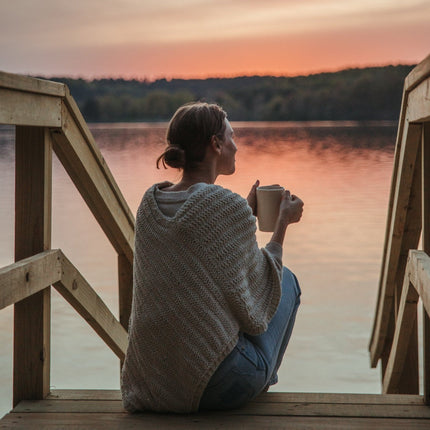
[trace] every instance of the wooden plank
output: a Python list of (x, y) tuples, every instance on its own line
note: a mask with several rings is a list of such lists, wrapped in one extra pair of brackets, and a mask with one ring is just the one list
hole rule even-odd
[(430, 405), (430, 317), (423, 306), (423, 382), (424, 402), (428, 405)]
[(0, 88), (6, 88), (18, 90), (24, 92), (29, 92), (48, 95), (63, 97), (65, 96), (65, 85), (63, 84), (43, 79), (39, 79), (31, 77), (0, 71)]
[(52, 96), (16, 91), (8, 89), (0, 88), (0, 124), (8, 124), (24, 126), (34, 126), (61, 127), (61, 98)]
[[(393, 175), (388, 212), (388, 216), (383, 256), (381, 275), (375, 315), (369, 348), (372, 367), (375, 367), (380, 357), (384, 355), (383, 349), (385, 345), (384, 339), (389, 332), (390, 314), (389, 310), (392, 306), (393, 302), (391, 297), (385, 297), (385, 281), (387, 262), (391, 245), (391, 228), (393, 220), (393, 211), (397, 184), (399, 179), (399, 161), (401, 158), (402, 142), (405, 131), (408, 127), (408, 121), (416, 120), (417, 116), (426, 117), (417, 111), (410, 111), (413, 107), (415, 100), (409, 99), (410, 91), (427, 79), (426, 86), (426, 90), (421, 90), (421, 97), (423, 92), (428, 93), (428, 78), (430, 75), (430, 56), (429, 56), (411, 71), (405, 81), (403, 94), (396, 145)], [(428, 106), (424, 106), (424, 111), (428, 110)], [(413, 98), (419, 93), (415, 92)], [(424, 89), (424, 84), (420, 86)], [(420, 105), (423, 101), (419, 101)]]
[[(122, 397), (121, 395), (121, 391), (117, 389), (109, 389), (94, 390), (88, 389), (64, 389), (62, 390), (58, 389), (56, 390), (51, 390), (50, 394), (47, 397), (47, 399), (52, 400), (56, 399), (67, 400), (114, 400), (121, 401)], [(423, 402), (422, 397), (420, 397), (421, 401), (421, 405)]]
[[(16, 127), (16, 162), (15, 225), (15, 260), (18, 261), (50, 248), (51, 238), (51, 204), (52, 182), (52, 146), (48, 130), (40, 127)], [(45, 397), (49, 391), (50, 381), (50, 289), (47, 288), (15, 304), (14, 312), (14, 356), (13, 379), (13, 405), (24, 399), (40, 399)]]
[(395, 183), (392, 184), (392, 214), (389, 218), (389, 222), (390, 226), (386, 238), (387, 242), (384, 263), (381, 273), (378, 298), (378, 303), (374, 323), (370, 346), (371, 363), (372, 367), (376, 367), (378, 361), (381, 356), (385, 343), (393, 302), (395, 279), (397, 272), (396, 270), (401, 252), (401, 247), (408, 208), (415, 164), (418, 148), (421, 138), (421, 125), (415, 124), (408, 124), (404, 129), (399, 158), (399, 164), (398, 168), (399, 172), (395, 177)]
[[(250, 403), (244, 407), (226, 412), (228, 415), (277, 416), (311, 416), (377, 418), (430, 418), (430, 407), (423, 405), (383, 405), (361, 404), (349, 404), (307, 403), (303, 402), (287, 403)], [(67, 414), (74, 413), (125, 413), (122, 402), (115, 400), (88, 400), (84, 401), (70, 400), (26, 400), (19, 403), (14, 409), (14, 413), (63, 413)]]
[(401, 242), (400, 249), (394, 283), (395, 289), (395, 307), (398, 309), (402, 292), (402, 288), (404, 281), (406, 266), (409, 259), (409, 249), (417, 249), (420, 239), (422, 227), (422, 175), (421, 162), (422, 154), (421, 145), (419, 145), (410, 189), (409, 200), (407, 205)]
[[(430, 256), (430, 123), (423, 124), (422, 147), (422, 243), (423, 251)], [(426, 404), (430, 404), (430, 316), (430, 308), (423, 305), (423, 385), (424, 397)], [(430, 282), (425, 290), (430, 300)], [(422, 301), (427, 300), (426, 298)]]
[(129, 320), (130, 318), (132, 301), (133, 283), (133, 266), (126, 257), (121, 253), (118, 257), (119, 298), (119, 310), (120, 322), (124, 328), (128, 331)]
[[(351, 404), (379, 404), (396, 405), (400, 406), (405, 405), (424, 405), (423, 396), (418, 395), (386, 394), (388, 395), (375, 394), (328, 393), (284, 392), (266, 392), (257, 397), (252, 403), (295, 403), (299, 402), (310, 403), (328, 403)], [(116, 400), (121, 401), (121, 390), (78, 390), (70, 389), (68, 390), (52, 390), (47, 399), (74, 400)]]
[(51, 285), (61, 279), (61, 263), (58, 250), (49, 250), (12, 264), (0, 269), (0, 310), (6, 307), (30, 296), (35, 293), (40, 291)]
[(63, 105), (63, 127), (61, 131), (57, 130), (53, 134), (55, 152), (98, 222), (116, 250), (120, 254), (124, 254), (132, 264), (133, 259), (134, 245), (134, 219), (130, 218), (129, 213), (124, 210), (106, 177), (105, 170), (100, 167), (100, 160), (94, 157), (94, 153), (83, 136), (73, 117), (68, 111), (67, 107)]
[[(418, 295), (417, 291), (410, 284), (410, 268), (408, 265), (405, 275), (399, 309), (397, 317), (394, 337), (388, 362), (383, 381), (383, 393), (404, 393), (404, 387), (401, 386), (400, 381), (401, 377), (405, 370), (405, 364), (407, 353), (409, 348), (414, 326), (416, 325)], [(418, 373), (412, 377), (416, 378), (416, 384), (413, 384), (413, 393), (415, 393), (418, 385)]]
[(63, 254), (61, 255), (62, 275), (61, 280), (53, 285), (63, 296), (88, 323), (105, 342), (120, 359), (124, 359), (128, 343), (128, 336), (125, 330), (108, 308), (102, 300), (78, 271)]
[(429, 76), (430, 76), (430, 54), (414, 68), (408, 75), (405, 80), (405, 87), (406, 91), (410, 91), (413, 89)]
[[(384, 247), (382, 257), (381, 271), (379, 285), (376, 307), (371, 337), (369, 345), (369, 351), (371, 351), (372, 345), (375, 341), (376, 333), (378, 326), (378, 315), (379, 310), (383, 305), (383, 301), (387, 299), (390, 302), (390, 298), (384, 298), (382, 288), (382, 282), (388, 256), (388, 248), (390, 241), (390, 232), (393, 215), (393, 208), (395, 197), (397, 180), (399, 173), (399, 167), (401, 155), (404, 151), (404, 144), (402, 145), (404, 139), (405, 127), (405, 122), (407, 107), (407, 93), (403, 90), (400, 114), (396, 140), (392, 177), (390, 191), (390, 195), (387, 214), (387, 220), (384, 241)], [(389, 351), (382, 349), (376, 354), (381, 357), (382, 364), (381, 369), (384, 374), (386, 363), (385, 356), (388, 356)], [(394, 330), (393, 324), (389, 324), (393, 319), (390, 314), (388, 318), (385, 338), (389, 337)], [(372, 367), (376, 367), (376, 363), (379, 357), (375, 359), (370, 358)], [(390, 303), (385, 304), (392, 310), (392, 298)]]
[[(418, 248), (421, 232), (421, 219), (422, 215), (421, 194), (422, 177), (421, 170), (421, 145), (419, 145), (415, 162), (415, 166), (410, 191), (409, 200), (406, 211), (403, 233), (400, 248), (394, 285), (394, 291), (395, 295), (394, 302), (395, 309), (390, 316), (390, 325), (382, 356), (387, 361), (383, 365), (382, 379), (386, 381), (385, 375), (392, 349), (393, 339), (397, 325), (398, 314), (404, 282), (406, 267), (409, 255), (409, 250)], [(415, 316), (408, 327), (409, 333), (409, 339), (405, 349), (401, 367), (396, 368), (400, 373), (396, 375), (394, 392), (411, 394), (419, 392), (418, 335), (418, 323)], [(412, 315), (413, 311), (411, 308), (408, 315)], [(408, 309), (412, 306), (408, 304)]]
[(424, 403), (423, 396), (418, 395), (390, 394), (370, 394), (336, 393), (305, 393), (301, 392), (297, 393), (291, 392), (271, 392), (269, 391), (258, 396), (253, 402), (270, 402), (274, 403), (287, 402), (322, 403), (355, 404), (370, 404), (415, 405), (423, 405)]
[(408, 118), (409, 122), (425, 122), (430, 120), (430, 78), (423, 81), (415, 88), (409, 93), (408, 98)]
[(64, 102), (75, 121), (85, 139), (95, 158), (98, 162), (111, 188), (128, 219), (133, 228), (135, 223), (134, 216), (131, 211), (116, 182), (101, 153), (98, 146), (95, 141), (93, 136), (75, 101), (71, 95), (69, 90), (66, 86), (66, 92)]
[(410, 260), (411, 270), (410, 279), (412, 284), (417, 291), (421, 299), (426, 312), (430, 314), (430, 256), (423, 251), (411, 250), (410, 253)]
[[(118, 272), (119, 306), (119, 320), (124, 329), (128, 332), (129, 321), (130, 319), (132, 302), (133, 284), (133, 266), (124, 254), (120, 254), (118, 257)], [(123, 359), (120, 362), (120, 372), (123, 365)]]
[(24, 414), (20, 413), (9, 413), (0, 423), (0, 427), (15, 430), (27, 430), (31, 428), (46, 430), (64, 428), (79, 429), (108, 430), (113, 429), (130, 430), (145, 429), (149, 430), (172, 429), (183, 430), (196, 429), (247, 429), (251, 430), (258, 429), (283, 429), (287, 428), (299, 430), (308, 430), (312, 429), (325, 430), (359, 430), (377, 429), (382, 430), (403, 430), (428, 429), (430, 421), (426, 419), (358, 418), (314, 417), (307, 417), (293, 416), (288, 418), (281, 416), (252, 416), (231, 415), (224, 413), (214, 413), (183, 415), (172, 414), (168, 415), (156, 414), (95, 414), (87, 413), (83, 414), (35, 413)]

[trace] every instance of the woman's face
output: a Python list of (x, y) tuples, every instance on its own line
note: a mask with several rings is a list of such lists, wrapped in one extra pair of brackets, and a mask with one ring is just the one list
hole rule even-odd
[(234, 141), (234, 133), (232, 128), (227, 118), (225, 121), (226, 127), (223, 141), (221, 143), (221, 153), (218, 165), (219, 174), (228, 175), (232, 175), (235, 171), (235, 155), (237, 151), (236, 145)]

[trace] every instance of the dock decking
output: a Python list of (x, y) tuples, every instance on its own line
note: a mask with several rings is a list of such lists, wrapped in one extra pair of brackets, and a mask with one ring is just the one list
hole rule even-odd
[(63, 428), (104, 430), (117, 429), (125, 430), (134, 429), (216, 429), (277, 429), (291, 428), (298, 429), (403, 429), (430, 429), (430, 406), (425, 405), (422, 396), (416, 395), (341, 394), (315, 393), (265, 393), (244, 408), (230, 411), (197, 413), (188, 415), (147, 413), (127, 414), (122, 407), (120, 392), (116, 390), (59, 390), (53, 392), (44, 400), (22, 401), (0, 421), (0, 429), (63, 429)]

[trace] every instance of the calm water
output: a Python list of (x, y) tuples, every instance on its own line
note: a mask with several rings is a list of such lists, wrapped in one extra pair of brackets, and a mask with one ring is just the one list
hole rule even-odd
[[(272, 391), (310, 391), (380, 393), (379, 370), (370, 369), (367, 348), (373, 320), (383, 243), (395, 138), (395, 127), (387, 124), (361, 126), (345, 123), (282, 124), (260, 123), (235, 123), (238, 149), (236, 175), (219, 178), (218, 183), (245, 196), (257, 178), (263, 184), (280, 183), (305, 200), (305, 211), (301, 222), (289, 227), (284, 247), (284, 263), (295, 272), (301, 283), (303, 294), (295, 329), (281, 369), (279, 382)], [(59, 162), (54, 159), (52, 248), (61, 248), (97, 291), (112, 310), (117, 315), (116, 255)], [(75, 312), (67, 302), (53, 290), (52, 317), (52, 360), (51, 383), (53, 388), (119, 388), (119, 365), (114, 355)], [(92, 131), (131, 209), (135, 213), (144, 190), (157, 181), (179, 179), (177, 171), (155, 169), (155, 160), (162, 150), (165, 125), (130, 124), (92, 125)], [(0, 131), (0, 267), (13, 262), (14, 158), (14, 129), (2, 127)], [(10, 307), (0, 312), (0, 416), (11, 408), (12, 376), (12, 325), (13, 311)], [(270, 238), (270, 233), (258, 233), (258, 241), (263, 247)]]

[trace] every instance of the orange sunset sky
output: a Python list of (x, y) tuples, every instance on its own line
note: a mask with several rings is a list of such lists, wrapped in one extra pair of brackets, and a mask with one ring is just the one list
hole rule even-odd
[(148, 79), (182, 77), (234, 76), (259, 74), (284, 75), (307, 74), (359, 66), (418, 63), (430, 53), (430, 0), (86, 0), (0, 0), (0, 70), (11, 72), (46, 76), (117, 77)]

